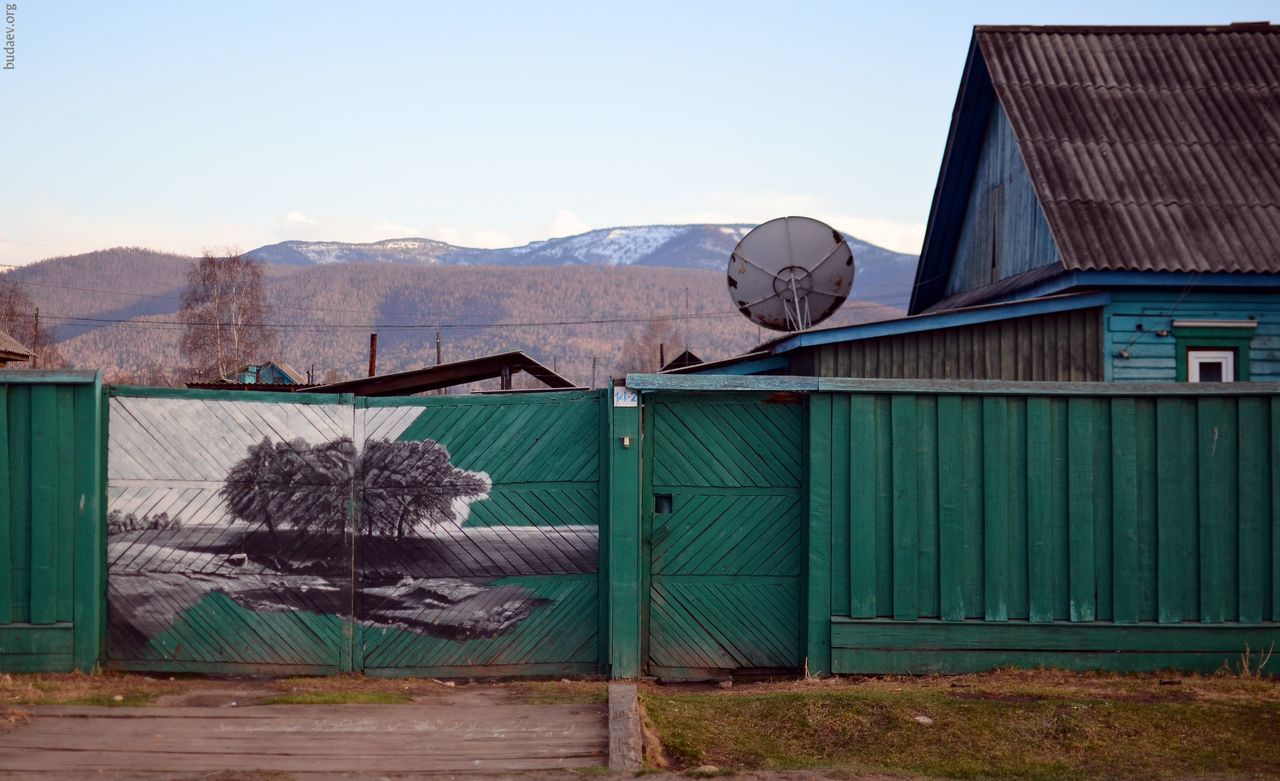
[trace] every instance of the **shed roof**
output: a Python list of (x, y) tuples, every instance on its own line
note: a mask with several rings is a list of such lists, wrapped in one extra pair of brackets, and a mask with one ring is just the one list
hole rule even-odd
[(11, 335), (4, 331), (0, 330), (0, 360), (13, 361), (27, 360), (34, 356), (35, 354)]
[(1003, 105), (1060, 254), (1063, 271), (1146, 271), (1280, 273), (1280, 26), (1250, 23), (1213, 27), (976, 27), (935, 196), (911, 311), (917, 312), (942, 298), (938, 275), (949, 261), (962, 212), (955, 207), (967, 191), (978, 149), (974, 135), (987, 120), (993, 95)]
[(512, 351), (406, 371), (299, 389), (300, 393), (349, 393), (361, 396), (382, 396), (407, 395), (500, 377), (505, 372), (512, 374), (522, 370), (554, 389), (574, 389), (578, 386), (521, 351)]

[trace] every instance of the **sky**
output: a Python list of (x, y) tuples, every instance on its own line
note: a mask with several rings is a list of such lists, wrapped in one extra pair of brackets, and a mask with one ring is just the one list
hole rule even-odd
[(1213, 24), (1278, 18), (1274, 0), (1202, 2), (787, 2), (502, 3), (490, 2), (66, 2), (19, 0), (11, 14), (13, 67), (0, 70), (0, 265), (118, 246), (139, 246), (188, 254), (295, 239), (361, 242), (416, 235), (474, 247), (499, 247), (619, 225), (762, 221), (787, 214), (811, 215), (867, 241), (903, 252), (918, 253), (973, 24)]

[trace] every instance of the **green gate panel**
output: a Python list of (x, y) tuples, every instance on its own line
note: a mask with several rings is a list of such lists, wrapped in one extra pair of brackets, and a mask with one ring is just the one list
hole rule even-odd
[[(383, 675), (558, 675), (596, 671), (599, 666), (599, 528), (602, 509), (600, 452), (603, 408), (598, 391), (526, 395), (453, 397), (365, 402), (366, 452), (373, 453), (384, 436), (385, 420), (411, 408), (418, 412), (389, 446), (403, 451), (416, 464), (440, 463), (440, 469), (419, 469), (410, 490), (385, 497), (374, 472), (364, 481), (359, 513), (356, 622), (360, 628), (361, 666), (367, 673)], [(407, 504), (428, 507), (413, 524), (401, 521)]]
[(651, 398), (646, 405), (649, 440), (649, 487), (646, 497), (649, 584), (647, 661), (650, 672), (670, 677), (696, 677), (720, 671), (799, 668), (801, 661), (801, 579), (807, 554), (804, 531), (805, 509), (801, 491), (804, 464), (803, 437), (804, 407), (794, 399), (736, 395), (717, 398)]

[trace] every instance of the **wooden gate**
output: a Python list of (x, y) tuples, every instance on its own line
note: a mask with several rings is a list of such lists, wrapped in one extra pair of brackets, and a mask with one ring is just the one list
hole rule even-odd
[[(365, 451), (372, 459), (390, 426), (400, 430), (391, 447), (414, 466), (409, 493), (388, 492), (375, 464), (363, 483), (358, 543), (358, 606), (363, 667), (369, 674), (462, 675), (562, 675), (597, 671), (600, 655), (598, 566), (603, 398), (598, 392), (368, 400)], [(419, 523), (406, 523), (406, 513), (420, 512)]]
[(650, 673), (674, 678), (716, 676), (728, 671), (795, 669), (801, 666), (801, 579), (804, 561), (803, 442), (804, 405), (799, 396), (657, 396), (646, 399), (646, 520), (648, 551), (647, 667)]
[(533, 396), (370, 400), (333, 396), (115, 389), (108, 405), (108, 664), (123, 669), (211, 672), (322, 673), (357, 670), (386, 674), (468, 675), (557, 674), (595, 671), (600, 657), (597, 573), (603, 398), (601, 393), (552, 393)]

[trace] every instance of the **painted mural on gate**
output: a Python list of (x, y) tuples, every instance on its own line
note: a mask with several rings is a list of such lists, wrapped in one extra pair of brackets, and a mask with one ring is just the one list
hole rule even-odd
[[(336, 405), (113, 397), (108, 452), (109, 655), (115, 659), (227, 657), (230, 662), (318, 663), (337, 643), (328, 641), (334, 625), (299, 623), (296, 628), (243, 630), (260, 636), (234, 637), (244, 614), (351, 617), (368, 632), (401, 632), (435, 640), (462, 641), (503, 637), (556, 598), (535, 577), (595, 572), (598, 529), (573, 523), (496, 521), (492, 510), (478, 523), (470, 523), (474, 508), (490, 500), (494, 487), (488, 471), (458, 468), (446, 446), (413, 432), (423, 407), (358, 410)], [(236, 658), (235, 643), (248, 641), (273, 646), (267, 657)], [(354, 439), (353, 413), (364, 416), (364, 437)]]

